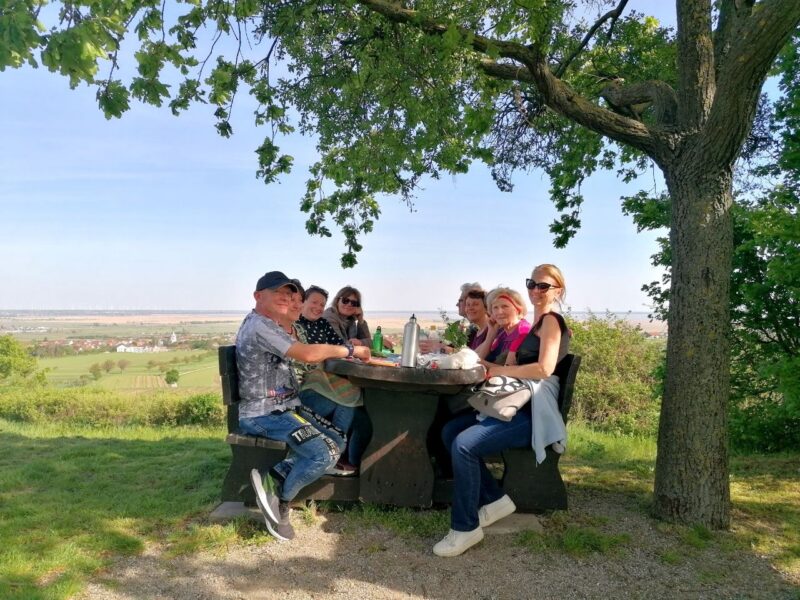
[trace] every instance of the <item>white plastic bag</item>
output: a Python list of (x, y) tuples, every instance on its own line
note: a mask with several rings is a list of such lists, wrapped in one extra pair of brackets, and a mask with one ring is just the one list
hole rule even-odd
[(419, 367), (445, 369), (471, 369), (478, 366), (480, 358), (472, 349), (464, 348), (458, 352), (450, 354), (424, 354), (418, 355), (417, 363)]

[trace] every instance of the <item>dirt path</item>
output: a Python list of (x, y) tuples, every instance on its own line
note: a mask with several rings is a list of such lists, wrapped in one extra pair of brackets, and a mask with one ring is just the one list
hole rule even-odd
[(356, 529), (347, 514), (335, 513), (319, 516), (313, 525), (304, 524), (296, 510), (293, 519), (298, 535), (292, 543), (269, 543), (255, 547), (238, 547), (220, 555), (205, 553), (169, 560), (156, 548), (149, 548), (143, 555), (124, 559), (87, 589), (82, 600), (182, 599), (374, 599), (427, 598), (438, 599), (605, 598), (733, 598), (796, 599), (800, 593), (800, 582), (789, 582), (771, 568), (767, 561), (734, 544), (731, 534), (717, 534), (715, 543), (703, 550), (682, 544), (676, 533), (646, 517), (634, 500), (619, 496), (584, 495), (572, 498), (569, 522), (592, 523), (605, 533), (626, 534), (629, 540), (619, 550), (577, 558), (558, 550), (531, 551), (517, 544), (515, 534), (488, 534), (481, 544), (460, 557), (449, 559), (435, 558), (430, 549), (437, 539), (404, 539), (382, 528)]

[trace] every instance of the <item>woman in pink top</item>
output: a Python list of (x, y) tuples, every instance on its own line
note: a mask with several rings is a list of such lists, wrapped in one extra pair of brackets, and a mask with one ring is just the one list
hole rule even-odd
[(531, 328), (531, 324), (524, 317), (527, 313), (527, 307), (521, 295), (516, 291), (506, 287), (498, 287), (489, 293), (487, 302), (491, 315), (485, 340), (476, 350), (485, 366), (496, 365), (511, 365), (516, 364), (516, 351)]

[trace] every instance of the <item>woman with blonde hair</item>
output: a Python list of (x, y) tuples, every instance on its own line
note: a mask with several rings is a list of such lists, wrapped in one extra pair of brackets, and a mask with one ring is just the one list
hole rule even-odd
[[(526, 283), (529, 298), (534, 307), (534, 324), (517, 349), (517, 365), (488, 365), (488, 377), (503, 376), (519, 379), (530, 388), (536, 402), (527, 402), (507, 421), (473, 411), (456, 417), (444, 426), (442, 438), (450, 453), (454, 476), (453, 500), (450, 532), (432, 548), (435, 555), (449, 557), (459, 555), (483, 539), (483, 528), (513, 513), (516, 509), (514, 502), (499, 486), (484, 462), (487, 456), (497, 455), (509, 448), (533, 447), (538, 464), (544, 460), (546, 446), (566, 441), (566, 430), (558, 408), (559, 379), (554, 373), (557, 364), (567, 355), (571, 334), (557, 308), (565, 298), (566, 289), (563, 275), (555, 265), (546, 264), (535, 267)], [(508, 293), (499, 291), (496, 298)]]

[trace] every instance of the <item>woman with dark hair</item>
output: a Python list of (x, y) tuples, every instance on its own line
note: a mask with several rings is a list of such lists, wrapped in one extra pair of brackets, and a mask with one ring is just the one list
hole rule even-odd
[(485, 340), (488, 334), (490, 320), (487, 305), (487, 293), (481, 289), (471, 289), (466, 294), (464, 306), (465, 317), (470, 321), (470, 330), (467, 342), (467, 346), (475, 351)]
[[(462, 285), (462, 294), (457, 304), (459, 311), (459, 316), (465, 317), (469, 322), (467, 345), (470, 349), (475, 350), (481, 345), (486, 338), (490, 321), (486, 303), (487, 292), (482, 289), (478, 283)], [(419, 342), (420, 351), (424, 353), (439, 352), (450, 353), (454, 352), (454, 348), (446, 343), (422, 339)]]
[[(329, 420), (349, 437), (347, 449), (330, 473), (337, 475), (352, 475), (356, 473), (362, 455), (372, 436), (372, 424), (363, 406), (360, 388), (350, 383), (348, 378), (325, 372), (322, 368), (318, 368), (306, 375), (300, 394), (301, 403)], [(323, 315), (329, 292), (319, 286), (313, 285), (306, 290), (302, 311), (297, 324), (310, 344), (345, 344), (345, 340)], [(354, 345), (363, 345), (350, 342)]]
[(326, 344), (344, 344), (344, 338), (338, 334), (328, 320), (322, 318), (328, 298), (328, 292), (319, 286), (311, 285), (305, 293), (305, 298), (299, 320), (299, 324), (304, 330), (309, 343)]

